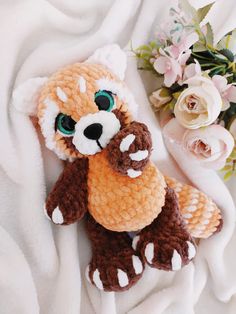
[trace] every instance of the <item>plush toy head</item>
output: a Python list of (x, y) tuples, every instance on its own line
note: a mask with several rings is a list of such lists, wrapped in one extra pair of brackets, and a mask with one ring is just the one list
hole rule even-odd
[(116, 45), (109, 45), (97, 50), (86, 62), (73, 64), (58, 71), (47, 80), (42, 80), (43, 86), (41, 89), (37, 110), (37, 114), (42, 132), (45, 138), (47, 147), (52, 150), (62, 159), (81, 157), (83, 155), (93, 155), (102, 151), (119, 130), (131, 121), (131, 113), (135, 113), (136, 109), (136, 104), (131, 94), (122, 82), (126, 65), (126, 57), (124, 52)]

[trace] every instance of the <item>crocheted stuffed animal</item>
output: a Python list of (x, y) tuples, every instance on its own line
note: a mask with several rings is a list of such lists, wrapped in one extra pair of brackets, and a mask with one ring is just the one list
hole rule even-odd
[(211, 199), (195, 188), (182, 184), (171, 178), (165, 177), (150, 160), (152, 145), (151, 136), (146, 125), (134, 120), (136, 113), (136, 104), (132, 95), (123, 82), (126, 65), (126, 54), (116, 45), (109, 45), (96, 51), (86, 62), (70, 65), (58, 71), (49, 78), (31, 79), (16, 89), (13, 96), (15, 107), (32, 115), (36, 114), (48, 148), (54, 151), (65, 163), (65, 168), (46, 199), (45, 212), (48, 218), (56, 224), (67, 225), (78, 221), (85, 217), (87, 232), (92, 244), (92, 258), (87, 270), (87, 278), (93, 284), (106, 291), (120, 291), (128, 289), (138, 281), (142, 274), (146, 263), (152, 267), (165, 270), (177, 270), (189, 263), (195, 255), (195, 246), (193, 237), (206, 238), (221, 229), (221, 216), (220, 211)]

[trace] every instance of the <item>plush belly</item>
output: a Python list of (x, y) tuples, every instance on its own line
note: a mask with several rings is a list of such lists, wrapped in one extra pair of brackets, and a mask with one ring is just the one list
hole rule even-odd
[(135, 231), (143, 228), (148, 225), (157, 217), (160, 212), (165, 200), (165, 181), (162, 175), (152, 163), (148, 163), (141, 176), (133, 179), (113, 171), (106, 159), (103, 153), (91, 157), (89, 161), (88, 190), (89, 188), (89, 212), (99, 224), (110, 230), (117, 231)]

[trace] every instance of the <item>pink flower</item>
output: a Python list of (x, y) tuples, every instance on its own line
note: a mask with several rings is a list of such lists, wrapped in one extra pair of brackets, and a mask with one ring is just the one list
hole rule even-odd
[(212, 77), (212, 80), (214, 84), (220, 93), (223, 101), (222, 110), (227, 110), (230, 106), (230, 102), (232, 102), (236, 103), (236, 86), (232, 85), (233, 84), (228, 84), (227, 80), (225, 77), (218, 75), (216, 75)]
[(187, 80), (195, 76), (200, 76), (202, 71), (201, 72), (201, 67), (198, 61), (198, 60), (195, 59), (195, 63), (192, 63), (186, 66), (184, 69), (182, 78), (177, 82), (181, 85)]
[(186, 79), (186, 80), (193, 77), (197, 75), (201, 75), (201, 67), (198, 61), (198, 60), (194, 59), (195, 63), (192, 63), (186, 66), (184, 70), (184, 79)]
[(154, 69), (159, 73), (164, 75), (164, 83), (166, 87), (169, 87), (175, 83), (182, 75), (182, 71), (181, 66), (178, 61), (173, 58), (166, 55), (162, 55), (158, 57), (154, 63)]
[[(165, 48), (165, 51), (167, 51), (171, 57), (176, 58), (174, 59), (179, 59), (182, 55), (188, 51), (191, 46), (199, 40), (199, 37), (197, 33), (195, 32), (194, 32), (187, 35), (186, 34), (182, 37), (181, 38), (179, 42)], [(190, 52), (191, 54), (191, 51)], [(190, 57), (190, 54), (189, 55)]]
[(221, 169), (225, 164), (226, 160), (231, 153), (233, 149), (234, 145), (234, 140), (231, 134), (223, 127), (219, 125), (212, 125), (202, 128), (194, 130), (187, 130), (180, 125), (176, 119), (172, 119), (164, 128), (163, 132), (164, 136), (168, 138), (170, 143), (174, 142), (182, 147), (188, 157), (192, 160), (198, 163), (202, 166), (213, 169)]

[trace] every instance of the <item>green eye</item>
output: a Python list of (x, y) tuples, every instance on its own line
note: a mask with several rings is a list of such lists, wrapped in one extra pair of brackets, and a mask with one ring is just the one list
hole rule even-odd
[(103, 90), (99, 90), (95, 95), (95, 102), (99, 110), (109, 111), (113, 108), (114, 104), (114, 99), (111, 92)]
[(75, 130), (75, 126), (76, 122), (69, 116), (61, 113), (57, 116), (55, 126), (56, 131), (57, 130), (63, 134), (69, 136), (74, 134)]

